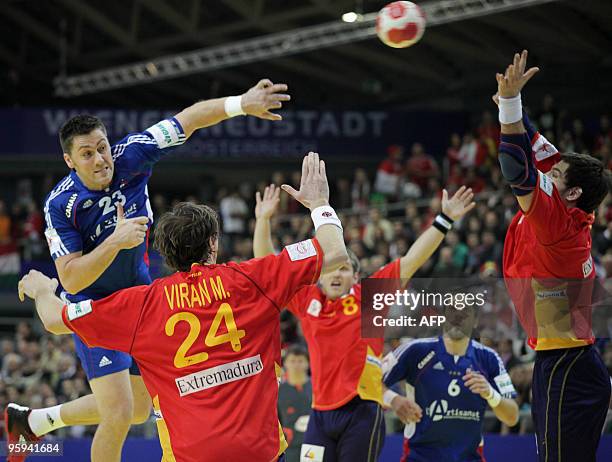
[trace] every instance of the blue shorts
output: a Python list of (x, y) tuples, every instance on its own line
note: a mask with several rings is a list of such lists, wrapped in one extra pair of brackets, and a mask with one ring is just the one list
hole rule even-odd
[(382, 451), (385, 435), (385, 425), (382, 407), (378, 403), (357, 397), (338, 409), (324, 411), (312, 410), (306, 432), (304, 436), (301, 452), (301, 459), (310, 462), (375, 462)]
[(131, 375), (140, 375), (139, 369), (136, 363), (129, 354), (117, 351), (94, 347), (94, 348), (88, 347), (78, 336), (73, 334), (75, 350), (88, 379), (89, 380), (101, 377), (125, 370), (129, 369)]
[(596, 453), (607, 412), (611, 393), (610, 377), (600, 355), (595, 348), (589, 345), (584, 347), (544, 351), (537, 351), (534, 368), (532, 390), (532, 414), (536, 430), (538, 457), (541, 462), (573, 461), (588, 462), (596, 462)]

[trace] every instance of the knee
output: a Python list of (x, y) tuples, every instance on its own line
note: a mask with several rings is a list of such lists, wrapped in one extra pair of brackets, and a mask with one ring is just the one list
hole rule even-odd
[(145, 423), (149, 419), (151, 412), (151, 404), (150, 399), (147, 395), (135, 398), (133, 410), (132, 424), (140, 424)]
[(111, 400), (113, 401), (103, 403), (99, 405), (100, 419), (101, 424), (107, 423), (117, 428), (121, 428), (130, 427), (134, 411), (134, 404), (130, 395), (130, 397), (124, 400)]

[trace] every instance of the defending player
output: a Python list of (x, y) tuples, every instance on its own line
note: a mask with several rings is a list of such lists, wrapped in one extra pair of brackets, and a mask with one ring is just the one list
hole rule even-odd
[[(483, 462), (482, 433), (484, 422), (484, 412), (489, 405), (499, 420), (512, 427), (518, 420), (518, 407), (513, 398), (517, 395), (501, 359), (495, 351), (470, 338), (477, 316), (475, 308), (466, 308), (460, 311), (451, 307), (445, 310), (446, 321), (443, 326), (443, 335), (437, 338), (427, 338), (410, 341), (387, 355), (383, 361), (384, 383), (388, 388), (401, 380), (405, 380), (409, 391), (406, 398), (390, 390), (385, 392), (396, 414), (405, 424), (403, 453), (400, 462), (452, 461), (457, 462)], [(418, 405), (418, 413), (406, 412), (406, 403), (409, 409), (414, 406), (413, 401)]]
[[(317, 284), (302, 288), (286, 306), (300, 321), (310, 354), (313, 392), (312, 410), (301, 451), (301, 460), (306, 462), (369, 461), (376, 459), (382, 449), (385, 432), (381, 405), (383, 404), (381, 359), (383, 351), (383, 339), (365, 339), (361, 337), (361, 285), (359, 281), (359, 260), (352, 254), (340, 268), (320, 278)], [(433, 253), (443, 240), (452, 223), (474, 207), (472, 191), (462, 186), (450, 200), (443, 191), (442, 211), (431, 228), (423, 233), (404, 256), (390, 263), (371, 276), (377, 278), (402, 279), (405, 283)], [(270, 229), (270, 218), (276, 209), (279, 191), (272, 185), (265, 190), (263, 200), (257, 193), (256, 222), (254, 241), (254, 252), (257, 257), (273, 254)]]
[(312, 152), (304, 159), (300, 191), (290, 189), (293, 197), (311, 210), (317, 237), (288, 246), (279, 254), (240, 263), (216, 264), (219, 227), (216, 212), (204, 205), (181, 203), (162, 216), (157, 226), (155, 245), (163, 256), (166, 264), (177, 272), (152, 284), (125, 289), (101, 300), (89, 300), (65, 305), (53, 293), (57, 282), (33, 270), (19, 284), (20, 296), (27, 295), (35, 299), (37, 310), (46, 328), (56, 334), (75, 332), (88, 344), (130, 353), (138, 363), (146, 386), (153, 400), (165, 462), (275, 461), (287, 447), (278, 419), (277, 404), (280, 367), (280, 336), (279, 311), (300, 288), (315, 281), (322, 271), (333, 271), (347, 259), (340, 222), (328, 202), (329, 193), (324, 163)]
[[(280, 107), (290, 96), (282, 94), (287, 88), (283, 83), (274, 85), (268, 80), (262, 80), (243, 95), (198, 102), (185, 109), (172, 118), (161, 121), (141, 133), (131, 134), (111, 147), (103, 123), (95, 117), (84, 115), (74, 117), (65, 123), (60, 132), (64, 160), (72, 171), (47, 196), (44, 209), (47, 228), (45, 232), (53, 259), (68, 301), (73, 302), (89, 299), (99, 299), (120, 289), (151, 282), (148, 271), (147, 234), (153, 219), (148, 194), (147, 183), (155, 163), (199, 129), (239, 114), (247, 114), (270, 120), (280, 120), (281, 116), (268, 111)], [(119, 461), (122, 445), (131, 423), (142, 423), (149, 417), (151, 404), (136, 366), (129, 355), (100, 348), (90, 348), (74, 335), (76, 350), (89, 381), (93, 394), (51, 408), (36, 410), (10, 404), (4, 413), (10, 441), (18, 440), (20, 435), (30, 441), (65, 425), (99, 424), (92, 443), (91, 456), (94, 462)], [(11, 456), (10, 461), (21, 460)]]
[(507, 68), (505, 74), (497, 74), (501, 136), (499, 159), (503, 175), (510, 185), (521, 209), (510, 224), (504, 246), (504, 274), (507, 286), (521, 321), (536, 352), (532, 391), (532, 413), (536, 429), (539, 460), (543, 462), (566, 461), (594, 461), (610, 398), (610, 378), (600, 355), (592, 345), (593, 341), (590, 322), (591, 306), (590, 296), (595, 270), (592, 259), (590, 229), (594, 219), (594, 212), (610, 190), (610, 173), (600, 161), (586, 154), (566, 153), (560, 154), (549, 144), (546, 150), (536, 149), (533, 156), (530, 140), (534, 134), (527, 121), (523, 122), (520, 90), (539, 68), (526, 69), (527, 50), (515, 55), (513, 63)]

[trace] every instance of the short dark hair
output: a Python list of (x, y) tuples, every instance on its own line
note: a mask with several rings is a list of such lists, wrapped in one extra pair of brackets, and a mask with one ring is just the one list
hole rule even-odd
[(106, 136), (107, 132), (102, 120), (97, 117), (87, 114), (83, 114), (72, 117), (63, 124), (59, 131), (60, 143), (64, 152), (69, 154), (72, 146), (72, 141), (75, 136), (88, 134), (94, 130), (99, 129), (103, 131)]
[(354, 273), (359, 273), (360, 271), (360, 261), (356, 254), (351, 250), (347, 248), (347, 253)]
[(205, 263), (211, 255), (212, 250), (210, 238), (217, 238), (219, 233), (219, 222), (217, 212), (212, 208), (206, 205), (200, 205), (187, 202), (181, 202), (176, 205), (168, 212), (164, 213), (158, 222), (155, 232), (154, 247), (163, 257), (167, 266), (176, 271), (189, 272), (193, 263)]
[(283, 363), (286, 358), (290, 355), (298, 356), (302, 356), (306, 358), (306, 360), (310, 360), (309, 359), (308, 351), (305, 348), (300, 345), (296, 344), (294, 344), (287, 348), (287, 349), (283, 358)]
[(606, 169), (602, 162), (598, 159), (587, 154), (581, 154), (573, 152), (569, 152), (561, 155), (561, 159), (569, 164), (565, 174), (566, 188), (581, 187), (582, 193), (575, 206), (588, 213), (593, 212), (603, 201), (610, 190), (612, 181), (610, 171)]

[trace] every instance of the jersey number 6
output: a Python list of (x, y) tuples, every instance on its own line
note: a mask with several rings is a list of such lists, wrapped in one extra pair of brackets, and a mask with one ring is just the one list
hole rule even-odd
[[(190, 312), (182, 312), (172, 315), (167, 321), (165, 327), (165, 332), (167, 336), (173, 336), (175, 332), (175, 328), (178, 323), (183, 321), (189, 324), (189, 331), (186, 337), (177, 351), (174, 358), (174, 366), (177, 368), (183, 368), (197, 363), (205, 362), (208, 358), (208, 352), (202, 352), (189, 355), (187, 354), (199, 336), (201, 331), (201, 323), (199, 318), (194, 314)], [(226, 343), (230, 343), (234, 352), (241, 351), (241, 344), (240, 339), (246, 335), (245, 330), (238, 329), (236, 325), (231, 306), (227, 303), (222, 303), (219, 308), (212, 322), (204, 342), (206, 346), (212, 347)], [(226, 326), (227, 332), (219, 335), (219, 329), (222, 321), (224, 321)]]

